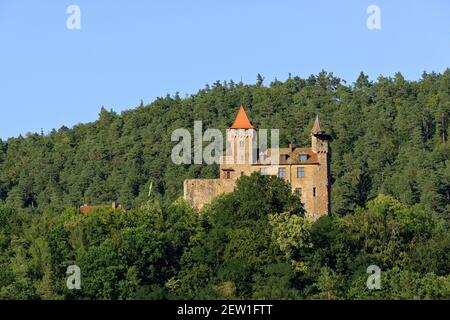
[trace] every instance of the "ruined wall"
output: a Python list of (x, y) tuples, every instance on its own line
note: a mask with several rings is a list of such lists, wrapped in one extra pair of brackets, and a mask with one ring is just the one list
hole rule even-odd
[(235, 180), (227, 179), (188, 179), (184, 181), (184, 199), (188, 200), (192, 205), (194, 207), (200, 209), (206, 204), (210, 203), (216, 196), (222, 193), (228, 193), (233, 191), (235, 184)]

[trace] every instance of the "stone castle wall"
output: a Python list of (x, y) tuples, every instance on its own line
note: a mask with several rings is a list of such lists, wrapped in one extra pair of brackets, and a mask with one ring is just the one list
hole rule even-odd
[(184, 181), (184, 198), (190, 202), (193, 207), (200, 209), (206, 204), (210, 203), (218, 194), (233, 192), (235, 184), (235, 180), (217, 179), (188, 179)]

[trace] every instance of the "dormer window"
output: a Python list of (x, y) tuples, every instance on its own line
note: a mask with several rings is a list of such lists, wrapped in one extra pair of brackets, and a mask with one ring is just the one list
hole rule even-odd
[(308, 155), (306, 154), (301, 154), (299, 158), (300, 162), (304, 162), (308, 160)]
[(280, 156), (280, 160), (283, 161), (287, 161), (289, 156), (287, 154), (283, 154), (281, 155)]

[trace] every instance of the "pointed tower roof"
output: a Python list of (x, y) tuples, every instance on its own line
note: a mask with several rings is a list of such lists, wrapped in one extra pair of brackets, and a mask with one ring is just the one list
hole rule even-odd
[(233, 124), (230, 128), (233, 129), (252, 129), (254, 128), (252, 124), (250, 122), (243, 106), (241, 106)]
[(311, 131), (312, 134), (318, 134), (324, 132), (321, 130), (319, 118), (317, 114), (316, 117), (314, 125)]

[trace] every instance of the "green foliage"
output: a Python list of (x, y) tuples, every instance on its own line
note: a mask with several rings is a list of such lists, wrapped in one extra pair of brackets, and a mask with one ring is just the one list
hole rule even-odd
[[(420, 81), (406, 81), (399, 73), (392, 78), (381, 77), (372, 82), (363, 73), (352, 86), (324, 71), (306, 79), (291, 77), (284, 82), (274, 81), (266, 87), (263, 76), (258, 76), (256, 85), (217, 82), (184, 99), (168, 96), (119, 114), (102, 108), (98, 121), (69, 128), (63, 127), (46, 135), (30, 134), (0, 142), (0, 299), (384, 299), (450, 299), (450, 146), (448, 141), (450, 104), (450, 72), (447, 68), (442, 74), (425, 73)], [(217, 176), (217, 166), (195, 165), (174, 165), (170, 159), (172, 130), (182, 127), (192, 129), (194, 120), (203, 120), (204, 128), (226, 128), (234, 118), (237, 105), (245, 104), (254, 125), (261, 128), (280, 128), (281, 144), (309, 145), (309, 131), (316, 113), (320, 116), (323, 126), (332, 136), (332, 215), (313, 222), (306, 220), (298, 198), (292, 195), (289, 185), (276, 177), (255, 175), (239, 178), (235, 192), (220, 196), (199, 212), (180, 198), (184, 178)], [(75, 264), (81, 267), (81, 290), (66, 289), (67, 267)], [(127, 210), (97, 209), (85, 215), (75, 208), (84, 203), (103, 204), (113, 201), (122, 204)], [(378, 265), (381, 270), (381, 290), (369, 290), (366, 285), (369, 265)]]
[[(450, 299), (450, 235), (447, 221), (437, 213), (415, 206), (407, 206), (389, 196), (381, 195), (367, 203), (367, 208), (360, 208), (346, 216), (328, 216), (311, 223), (295, 210), (299, 200), (292, 196), (288, 185), (282, 180), (275, 177), (254, 175), (240, 178), (235, 192), (219, 197), (199, 213), (180, 199), (165, 207), (155, 202), (148, 202), (138, 208), (126, 211), (107, 209), (95, 209), (85, 216), (77, 210), (69, 209), (58, 215), (18, 211), (4, 205), (0, 206), (0, 299), (161, 299), (166, 298), (207, 299)], [(65, 284), (67, 267), (74, 264), (81, 268), (82, 281), (81, 290), (68, 290)], [(382, 269), (382, 289), (370, 290), (366, 288), (367, 267), (374, 264)], [(263, 200), (257, 199), (250, 188), (266, 195)]]

